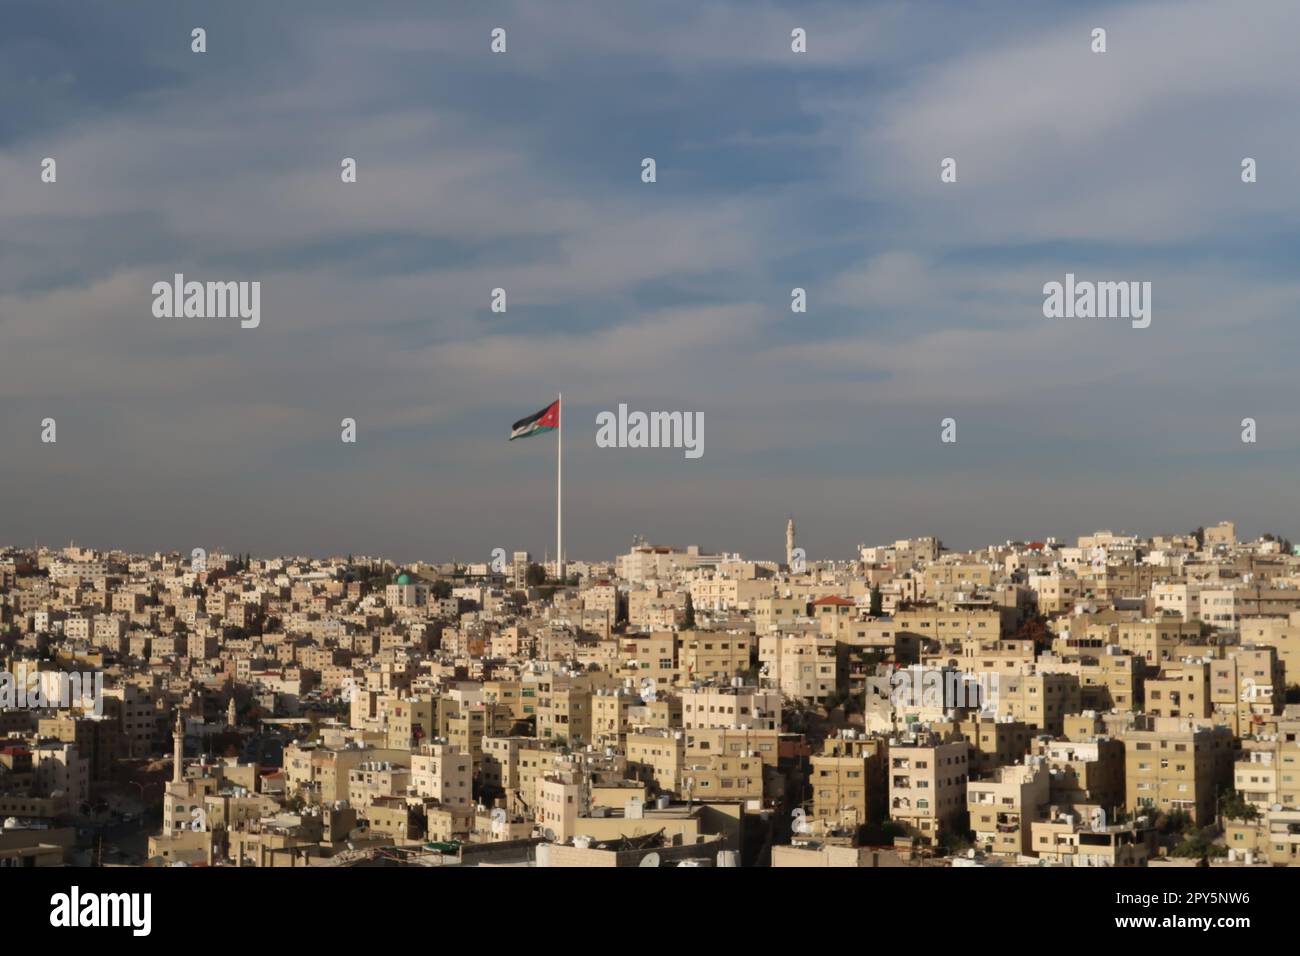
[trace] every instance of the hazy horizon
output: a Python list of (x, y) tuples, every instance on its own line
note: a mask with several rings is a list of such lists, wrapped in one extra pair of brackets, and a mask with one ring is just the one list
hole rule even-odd
[[(143, 553), (218, 547), (257, 554), (371, 554), (401, 561), (487, 561), (492, 549), (555, 550), (555, 436), (508, 443), (510, 425), (564, 393), (566, 557), (607, 561), (640, 534), (651, 542), (781, 559), (788, 514), (810, 559), (852, 557), (857, 546), (932, 533), (954, 549), (1123, 529), (1157, 535), (1234, 519), (1242, 537), (1300, 535), (1281, 515), (1299, 507), (1300, 421), (1294, 416), (1300, 132), (1284, 120), (1300, 107), (1300, 5), (1262, 0), (1241, 11), (1214, 2), (681, 3), (611, 9), (583, 2), (436, 8), (414, 2), (140, 3), (102, 7), (61, 0), (10, 6), (0, 59), (0, 542), (76, 542)], [(1044, 317), (1043, 285), (1066, 277), (1152, 283), (1152, 323)], [(259, 327), (219, 318), (155, 318), (151, 288), (179, 272), (196, 281), (261, 282)], [(703, 451), (596, 447), (596, 416), (619, 407), (703, 414)], [(508, 30), (507, 53), (489, 51), (494, 27)], [(340, 442), (341, 419), (356, 419), (357, 443)], [(957, 182), (939, 181), (943, 158), (957, 159)], [(806, 29), (808, 53), (791, 52), (793, 28)], [(356, 158), (357, 182), (340, 181), (342, 159)], [(1242, 158), (1258, 162), (1258, 182), (1241, 181)], [(1089, 49), (1095, 27), (1107, 29), (1107, 53)], [(807, 313), (791, 312), (793, 288), (807, 290)], [(657, 182), (641, 182), (643, 157), (656, 159)], [(191, 52), (192, 28), (205, 28), (207, 52)], [(41, 182), (43, 158), (57, 160), (57, 182)], [(508, 291), (508, 311), (491, 311), (494, 288)], [(1259, 423), (1256, 443), (1242, 443), (1244, 418)], [(956, 443), (941, 443), (941, 422), (956, 420)], [(57, 420), (57, 442), (41, 442), (44, 419)]]

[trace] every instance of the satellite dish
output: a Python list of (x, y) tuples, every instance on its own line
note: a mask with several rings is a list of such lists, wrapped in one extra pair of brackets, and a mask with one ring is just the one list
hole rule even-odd
[(556, 842), (556, 835), (551, 828), (545, 828), (543, 831), (543, 838), (550, 842)]
[(639, 865), (641, 867), (658, 867), (660, 864), (660, 859), (659, 854), (652, 852), (643, 857)]

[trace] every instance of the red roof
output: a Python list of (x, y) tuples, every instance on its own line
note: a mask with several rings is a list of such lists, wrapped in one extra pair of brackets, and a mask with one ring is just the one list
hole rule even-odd
[(850, 606), (856, 606), (854, 601), (835, 595), (830, 595), (811, 602), (814, 606), (819, 605)]

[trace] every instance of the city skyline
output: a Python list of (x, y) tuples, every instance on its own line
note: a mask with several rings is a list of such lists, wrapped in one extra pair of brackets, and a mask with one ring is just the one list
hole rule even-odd
[[(370, 557), (264, 558), (202, 550), (162, 555), (0, 548), (0, 859), (4, 867), (666, 867), (1163, 868), (1215, 866), (1236, 874), (1293, 865), (1300, 859), (1300, 787), (1289, 770), (1300, 751), (1300, 556), (1285, 539), (1246, 539), (1232, 521), (1148, 538), (1102, 530), (1067, 541), (1010, 541), (963, 554), (926, 535), (864, 547), (854, 561), (809, 561), (787, 516), (784, 565), (692, 549), (637, 545), (601, 564), (571, 563), (572, 577), (557, 587), (526, 553), (497, 549), (490, 563), (398, 569)], [(552, 406), (515, 423), (516, 438), (560, 424)]]
[[(443, 945), (482, 945), (504, 914), (561, 913), (611, 941), (646, 926), (689, 939), (718, 918), (700, 906), (584, 906), (567, 874), (650, 868), (800, 870), (819, 907), (789, 912), (806, 936), (838, 902), (888, 900), (869, 929), (960, 922), (1048, 940), (1097, 930), (1286, 931), (1286, 868), (1300, 867), (1300, 592), (1300, 382), (1300, 127), (1298, 0), (544, 0), (130, 0), (11, 0), (0, 36), (0, 872), (19, 933), (89, 929), (174, 944), (229, 930), (260, 945), (361, 945), (431, 927)], [(514, 871), (534, 892), (458, 908), (470, 870)]]
[[(573, 555), (565, 548), (565, 561), (585, 566), (609, 564), (615, 556), (642, 546), (683, 552), (692, 547), (704, 555), (733, 556), (749, 561), (780, 566), (789, 565), (787, 550), (797, 544), (808, 564), (859, 562), (861, 549), (885, 548), (896, 542), (921, 537), (935, 537), (945, 554), (973, 554), (1010, 545), (1049, 544), (1056, 548), (1071, 547), (1066, 542), (1090, 535), (1111, 534), (1149, 543), (1155, 539), (1185, 537), (1219, 522), (1205, 522), (1184, 530), (1133, 529), (1118, 526), (1100, 527), (1075, 535), (1029, 535), (1007, 536), (969, 546), (953, 545), (943, 534), (907, 535), (862, 540), (845, 554), (819, 554), (808, 549), (801, 531), (794, 538), (788, 523), (795, 519), (788, 516), (780, 525), (781, 539), (771, 554), (753, 554), (709, 541), (663, 541), (636, 532), (621, 546), (604, 555)], [(508, 541), (495, 543), (481, 554), (463, 555), (418, 554), (403, 556), (352, 549), (318, 553), (288, 550), (261, 552), (229, 546), (223, 541), (199, 542), (190, 547), (134, 549), (72, 539), (67, 542), (33, 541), (30, 548), (21, 542), (0, 541), (0, 550), (59, 552), (72, 548), (107, 554), (112, 553), (140, 556), (160, 554), (184, 557), (197, 547), (206, 553), (249, 556), (261, 560), (331, 560), (349, 557), (387, 563), (398, 569), (420, 565), (432, 568), (447, 565), (491, 564), (498, 549), (508, 555), (526, 551), (535, 564), (552, 565), (556, 556), (553, 549), (537, 551), (513, 546)], [(1271, 530), (1253, 534), (1230, 519), (1225, 522), (1244, 532), (1240, 540), (1290, 540), (1288, 536)]]

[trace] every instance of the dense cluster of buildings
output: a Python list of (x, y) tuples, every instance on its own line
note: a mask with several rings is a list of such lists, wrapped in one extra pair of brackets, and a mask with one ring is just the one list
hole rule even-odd
[(1300, 707), (1288, 708), (1288, 689), (1300, 682), (1300, 557), (1275, 536), (1241, 543), (1231, 523), (1153, 539), (1101, 531), (1074, 542), (1012, 542), (957, 554), (931, 536), (861, 549), (853, 561), (806, 560), (789, 525), (785, 563), (636, 543), (611, 563), (569, 562), (564, 582), (524, 552), (491, 563), (397, 566), (375, 558), (257, 558), (216, 553), (133, 555), (76, 548), (0, 550), (0, 867), (104, 862), (104, 831), (140, 830), (142, 847), (121, 862), (218, 866), (876, 866), (909, 865), (1002, 866), (1283, 865), (1300, 860)]

